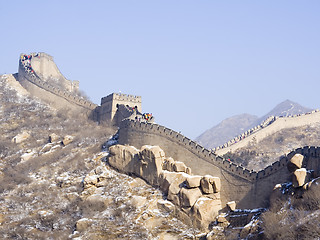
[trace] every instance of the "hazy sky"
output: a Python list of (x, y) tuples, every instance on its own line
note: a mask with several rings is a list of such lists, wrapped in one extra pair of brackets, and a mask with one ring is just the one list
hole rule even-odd
[(0, 0), (1, 51), (0, 64), (0, 74), (17, 72), (19, 53), (45, 52), (53, 56), (60, 70), (68, 79), (80, 81), (80, 88), (85, 91), (93, 102), (100, 103), (100, 98), (114, 92), (119, 92), (142, 96), (144, 112), (152, 112), (158, 123), (180, 132), (193, 139), (225, 118), (242, 113), (248, 113), (260, 116), (272, 109), (275, 105), (287, 99), (294, 101), (311, 108), (320, 108), (320, 1), (316, 0), (300, 1), (289, 0), (259, 1), (221, 1), (188, 1), (117, 0), (111, 1), (16, 1)]

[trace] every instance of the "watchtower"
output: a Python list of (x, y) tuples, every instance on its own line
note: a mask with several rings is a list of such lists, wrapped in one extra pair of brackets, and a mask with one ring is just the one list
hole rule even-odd
[(142, 111), (141, 102), (141, 96), (137, 96), (125, 94), (117, 93), (113, 93), (101, 99), (100, 118), (100, 122), (103, 121), (109, 121), (114, 123), (118, 123), (123, 119), (115, 119), (116, 114), (120, 105), (129, 106), (127, 107), (135, 108), (140, 112)]

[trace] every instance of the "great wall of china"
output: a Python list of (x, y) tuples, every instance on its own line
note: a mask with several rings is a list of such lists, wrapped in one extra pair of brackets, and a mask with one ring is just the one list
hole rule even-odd
[[(101, 99), (101, 106), (96, 105), (80, 97), (75, 95), (71, 92), (73, 88), (71, 83), (69, 89), (65, 91), (51, 85), (38, 72), (45, 71), (45, 68), (41, 70), (41, 62), (38, 69), (34, 69), (23, 60), (22, 54), (19, 63), (19, 69), (18, 78), (20, 83), (32, 94), (38, 97), (52, 102), (58, 107), (71, 105), (84, 110), (94, 112), (98, 121), (109, 120), (119, 126), (119, 143), (133, 146), (140, 148), (144, 145), (158, 145), (166, 152), (167, 156), (173, 157), (175, 160), (184, 162), (187, 166), (191, 168), (193, 174), (204, 175), (208, 174), (221, 178), (221, 198), (222, 204), (234, 200), (240, 208), (254, 208), (267, 206), (269, 197), (275, 185), (279, 183), (287, 182), (291, 175), (286, 167), (290, 157), (297, 153), (303, 154), (306, 158), (305, 164), (309, 165), (319, 176), (320, 148), (312, 147), (306, 147), (297, 149), (282, 157), (271, 165), (258, 172), (247, 169), (219, 156), (224, 153), (218, 150), (228, 151), (239, 144), (245, 145), (255, 137), (258, 141), (260, 136), (270, 134), (274, 131), (278, 131), (283, 126), (295, 126), (303, 124), (307, 121), (315, 121), (319, 122), (320, 116), (320, 112), (316, 111), (310, 114), (288, 118), (277, 118), (271, 117), (260, 126), (252, 129), (243, 134), (243, 136), (230, 141), (225, 147), (219, 149), (211, 150), (206, 149), (190, 139), (175, 131), (160, 125), (138, 120), (131, 117), (134, 112), (134, 108), (141, 113), (141, 97), (122, 94), (112, 94)], [(53, 65), (57, 68), (51, 57), (44, 53), (32, 54), (33, 57), (43, 58), (47, 59), (49, 65)]]
[(280, 117), (271, 116), (264, 121), (264, 122), (257, 126), (243, 133), (224, 144), (211, 150), (217, 153), (216, 154), (220, 155), (224, 155), (228, 152), (232, 152), (239, 148), (245, 147), (247, 145), (251, 142), (256, 141), (257, 143), (266, 137), (284, 128), (290, 128), (299, 127), (303, 126), (307, 124), (320, 123), (320, 114), (319, 110), (314, 110), (308, 113), (296, 115), (285, 117), (280, 116)]
[[(56, 104), (59, 108), (69, 106), (65, 101), (77, 106), (91, 111), (95, 109), (97, 105), (85, 99), (74, 94), (70, 91), (66, 91), (58, 88), (50, 84), (37, 74), (37, 70), (34, 68), (34, 64), (31, 62), (35, 59), (39, 58), (40, 60), (45, 59), (49, 62), (48, 66), (54, 66), (52, 71), (66, 82), (67, 81), (64, 77), (60, 72), (53, 61), (52, 57), (45, 53), (34, 53), (25, 56), (31, 57), (30, 61), (24, 60), (25, 54), (21, 54), (19, 64), (18, 78), (21, 85), (34, 95), (42, 99), (48, 100), (50, 102), (57, 102), (60, 104)], [(46, 69), (42, 69), (42, 71), (46, 71)], [(39, 68), (42, 68), (41, 63)]]

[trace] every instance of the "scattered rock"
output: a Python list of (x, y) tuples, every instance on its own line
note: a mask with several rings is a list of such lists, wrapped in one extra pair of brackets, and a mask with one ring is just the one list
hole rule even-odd
[(140, 208), (144, 205), (146, 204), (147, 200), (147, 198), (146, 197), (138, 196), (133, 196), (130, 201), (131, 205), (132, 205), (137, 208), (139, 209)]
[(107, 206), (109, 205), (112, 200), (109, 198), (103, 195), (99, 194), (93, 194), (89, 196), (84, 200), (89, 208), (97, 210), (102, 210)]
[(24, 162), (29, 160), (35, 156), (36, 154), (36, 153), (32, 151), (32, 152), (22, 154), (21, 157), (21, 161)]
[(300, 187), (304, 185), (307, 173), (305, 168), (300, 168), (302, 169), (296, 169), (298, 170), (294, 171), (293, 175), (292, 180), (293, 187), (298, 188), (296, 187)]
[(63, 138), (62, 143), (65, 147), (66, 146), (72, 142), (73, 142), (74, 137), (70, 135), (67, 135)]
[(228, 207), (230, 211), (234, 211), (236, 208), (236, 202), (235, 201), (231, 201), (227, 203), (227, 207)]
[(169, 213), (174, 212), (175, 208), (175, 205), (169, 201), (165, 200), (159, 200), (157, 203), (157, 207), (161, 210), (167, 213)]
[(221, 182), (219, 177), (212, 177), (212, 181), (213, 181), (212, 183), (215, 194), (216, 193), (220, 192), (221, 188)]
[(84, 179), (84, 189), (90, 188), (93, 184), (95, 186), (97, 184), (98, 180), (98, 176), (96, 175), (90, 175), (88, 174)]
[(58, 142), (60, 138), (57, 134), (53, 133), (49, 135), (49, 142), (51, 143)]
[(30, 133), (26, 131), (23, 131), (23, 132), (17, 135), (11, 140), (13, 143), (17, 143), (18, 144), (26, 140), (30, 137)]
[(290, 172), (294, 172), (296, 170), (301, 168), (303, 163), (304, 157), (303, 155), (296, 153), (290, 160), (287, 165), (287, 167), (289, 171)]

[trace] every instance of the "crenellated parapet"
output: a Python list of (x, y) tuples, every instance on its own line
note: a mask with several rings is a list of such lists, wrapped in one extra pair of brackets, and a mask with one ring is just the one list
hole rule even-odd
[(132, 129), (136, 131), (140, 131), (151, 134), (155, 136), (160, 136), (178, 144), (187, 151), (191, 152), (207, 162), (216, 166), (232, 174), (251, 182), (256, 180), (257, 172), (247, 169), (242, 166), (236, 164), (222, 157), (217, 155), (212, 151), (205, 148), (196, 142), (177, 132), (173, 130), (157, 124), (139, 122), (132, 120), (126, 120), (121, 122), (120, 129), (123, 130), (128, 129)]
[[(241, 147), (245, 146), (245, 142), (247, 144), (251, 141), (257, 141), (264, 136), (272, 134), (275, 130), (279, 130), (285, 127), (297, 127), (302, 126), (306, 124), (311, 121), (312, 122), (320, 122), (320, 113), (318, 109), (307, 113), (303, 114), (292, 115), (284, 117), (284, 116), (277, 117), (273, 116), (268, 117), (264, 122), (250, 129), (236, 137), (224, 144), (218, 147), (211, 149), (219, 155), (223, 155), (229, 151), (234, 151), (237, 147)], [(259, 137), (261, 133), (261, 137)]]
[[(279, 160), (257, 172), (246, 168), (220, 156), (172, 129), (156, 124), (138, 122), (133, 120), (128, 119), (121, 122), (119, 130), (119, 143), (125, 145), (125, 144), (132, 145), (138, 148), (146, 144), (159, 146), (167, 152), (168, 156), (172, 157), (178, 161), (184, 162), (188, 166), (190, 166), (194, 174), (203, 175), (207, 174), (216, 176), (221, 179), (221, 199), (224, 205), (227, 201), (235, 200), (240, 207), (266, 207), (268, 199), (276, 184), (289, 181), (291, 175), (287, 168), (287, 165), (293, 155), (300, 153), (306, 157), (305, 165), (308, 165), (308, 169), (320, 169), (320, 148), (310, 147), (299, 148), (279, 158)], [(316, 173), (320, 175), (320, 170)]]
[(252, 182), (261, 179), (268, 177), (286, 166), (289, 158), (296, 153), (300, 153), (304, 155), (309, 155), (320, 156), (320, 148), (308, 147), (303, 148), (299, 148), (291, 152), (284, 156), (280, 157), (280, 159), (263, 169), (257, 172), (253, 170), (247, 169), (240, 165), (238, 165), (231, 161), (219, 156), (213, 151), (205, 148), (196, 142), (177, 132), (173, 130), (163, 126), (157, 124), (147, 123), (140, 123), (136, 121), (132, 120), (126, 120), (121, 123), (120, 129), (134, 129), (137, 131), (142, 131), (146, 133), (152, 134), (156, 136), (161, 136), (166, 138), (173, 142), (176, 142), (186, 150), (192, 152), (196, 155), (210, 163), (220, 167), (221, 168), (230, 173), (238, 176)]

